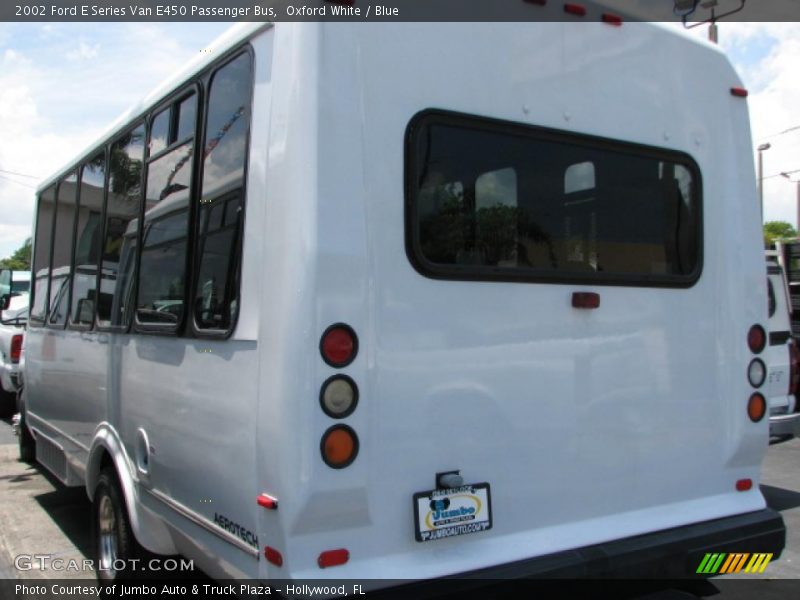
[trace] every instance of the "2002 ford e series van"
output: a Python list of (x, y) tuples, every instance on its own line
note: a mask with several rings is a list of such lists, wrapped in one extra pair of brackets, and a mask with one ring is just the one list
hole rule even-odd
[(771, 552), (777, 558), (784, 544), (784, 524), (759, 492), (759, 469), (769, 441), (766, 405), (756, 364), (766, 342), (767, 302), (746, 100), (740, 81), (721, 51), (665, 25), (608, 22), (593, 4), (581, 23), (249, 24), (234, 28), (187, 68), (131, 109), (103, 137), (40, 186), (35, 232), (32, 303), (26, 345), (23, 422), (39, 461), (69, 486), (84, 486), (91, 500), (101, 578), (116, 579), (139, 550), (187, 556), (213, 577), (302, 579), (321, 578), (426, 579), (449, 575), (694, 574), (706, 552)]

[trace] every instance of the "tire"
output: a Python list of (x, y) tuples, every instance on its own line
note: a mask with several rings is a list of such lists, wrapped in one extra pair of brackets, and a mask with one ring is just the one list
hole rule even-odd
[(95, 553), (97, 578), (101, 584), (110, 584), (133, 579), (136, 574), (133, 561), (140, 560), (143, 554), (142, 549), (134, 537), (126, 505), (116, 472), (113, 468), (105, 468), (99, 476), (92, 505), (92, 537)]
[(12, 416), (15, 412), (16, 408), (16, 393), (6, 391), (3, 387), (0, 381), (0, 418), (4, 418)]
[(24, 410), (20, 412), (19, 435), (18, 439), (19, 451), (19, 457), (20, 461), (31, 464), (36, 463), (36, 444), (35, 439), (26, 424), (25, 414)]

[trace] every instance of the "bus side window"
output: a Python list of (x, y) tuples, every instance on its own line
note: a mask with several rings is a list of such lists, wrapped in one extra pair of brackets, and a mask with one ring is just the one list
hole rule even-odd
[(198, 329), (224, 331), (232, 329), (237, 310), (238, 272), (244, 202), (244, 194), (252, 80), (250, 54), (242, 54), (215, 72), (211, 79), (205, 131), (202, 184), (200, 197), (196, 254), (197, 258), (197, 276), (193, 306), (195, 324)]
[(99, 325), (104, 327), (127, 328), (130, 315), (129, 306), (130, 298), (126, 294), (129, 290), (135, 264), (138, 219), (141, 208), (142, 196), (141, 180), (144, 157), (145, 131), (144, 124), (139, 124), (111, 145), (109, 157), (109, 171), (105, 221), (103, 229), (101, 260), (101, 275), (100, 288), (97, 300), (97, 316)]
[(155, 116), (154, 126), (160, 123), (165, 113), (170, 112), (170, 127), (166, 148), (154, 156), (152, 148), (147, 167), (147, 180), (145, 192), (145, 211), (136, 304), (136, 319), (139, 324), (160, 330), (175, 331), (183, 321), (186, 284), (187, 241), (189, 230), (188, 212), (191, 193), (194, 147), (193, 128), (188, 139), (179, 139), (179, 135), (188, 133), (179, 130), (182, 125), (180, 114), (195, 114), (196, 94), (188, 94)]
[(56, 326), (65, 326), (70, 298), (70, 289), (73, 242), (76, 209), (77, 177), (74, 173), (66, 177), (59, 185), (57, 195), (55, 231), (53, 238), (53, 246), (50, 291), (50, 313), (49, 324)]
[(49, 291), (48, 290), (52, 243), (52, 234), (55, 211), (55, 184), (42, 192), (38, 203), (34, 244), (33, 269), (34, 282), (32, 288), (33, 293), (32, 306), (29, 321), (29, 326), (41, 325), (44, 321), (48, 308)]
[(75, 271), (72, 283), (71, 323), (86, 326), (93, 326), (95, 309), (97, 301), (96, 282), (98, 263), (98, 252), (102, 230), (101, 224), (106, 167), (105, 152), (100, 152), (82, 166), (80, 177), (74, 257), (74, 267)]

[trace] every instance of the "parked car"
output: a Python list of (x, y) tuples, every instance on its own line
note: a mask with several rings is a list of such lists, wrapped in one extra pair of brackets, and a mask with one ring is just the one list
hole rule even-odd
[(767, 283), (769, 307), (769, 331), (767, 347), (765, 352), (767, 379), (766, 393), (768, 402), (770, 419), (770, 442), (784, 441), (800, 434), (800, 404), (797, 399), (798, 389), (800, 382), (800, 351), (791, 334), (790, 308), (788, 289), (783, 269), (777, 259), (777, 253), (767, 251)]
[(17, 392), (20, 386), (20, 367), (19, 363), (22, 352), (22, 343), (28, 318), (28, 291), (30, 284), (30, 273), (23, 271), (14, 271), (12, 283), (9, 290), (2, 290), (2, 295), (8, 296), (8, 305), (0, 316), (0, 416), (6, 417), (16, 412), (16, 402)]

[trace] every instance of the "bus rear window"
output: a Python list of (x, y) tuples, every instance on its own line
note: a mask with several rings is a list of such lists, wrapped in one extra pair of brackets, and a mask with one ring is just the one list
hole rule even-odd
[(407, 240), (409, 257), (423, 275), (440, 278), (518, 281), (592, 282), (602, 284), (689, 286), (698, 278), (701, 267), (700, 175), (695, 163), (684, 154), (645, 146), (479, 118), (430, 111), (417, 116), (409, 126), (407, 157)]

